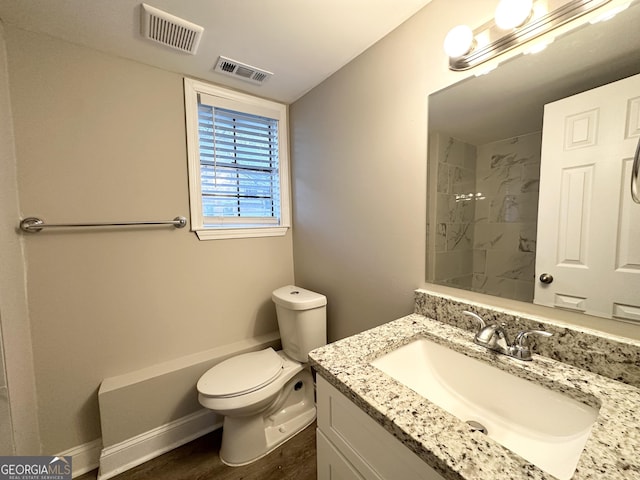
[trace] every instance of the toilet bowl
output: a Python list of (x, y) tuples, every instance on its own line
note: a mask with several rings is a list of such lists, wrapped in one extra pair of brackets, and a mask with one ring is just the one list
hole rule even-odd
[(272, 348), (238, 355), (228, 359), (208, 370), (197, 383), (199, 403), (224, 417), (222, 443), (219, 455), (223, 463), (232, 466), (246, 465), (266, 455), (314, 421), (316, 416), (314, 385), (312, 374), (307, 364), (309, 351), (326, 343), (326, 297), (294, 286), (287, 286), (274, 291), (272, 297), (276, 305), (279, 326), (284, 350), (276, 351)]

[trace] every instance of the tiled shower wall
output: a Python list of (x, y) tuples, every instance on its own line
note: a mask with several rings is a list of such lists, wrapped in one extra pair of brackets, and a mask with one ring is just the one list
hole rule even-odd
[(446, 135), (436, 134), (438, 163), (437, 178), (437, 206), (434, 242), (435, 256), (434, 282), (524, 301), (532, 301), (534, 288), (535, 247), (540, 161), (541, 133), (539, 132), (475, 147)]
[(476, 186), (485, 198), (476, 202), (474, 240), (474, 261), (473, 290), (512, 299), (532, 302), (534, 292), (536, 233), (540, 166), (541, 132), (479, 146), (477, 150), (477, 177)]
[(472, 288), (473, 276), (473, 243), (474, 202), (472, 198), (475, 192), (476, 162), (476, 150), (474, 146), (448, 136), (436, 134), (438, 163), (437, 174), (437, 208), (435, 228), (435, 282), (468, 288)]

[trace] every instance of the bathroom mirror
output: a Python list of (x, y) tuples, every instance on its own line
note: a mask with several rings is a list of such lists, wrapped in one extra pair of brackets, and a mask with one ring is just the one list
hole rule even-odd
[[(536, 247), (540, 174), (540, 156), (544, 105), (630, 76), (640, 72), (640, 0), (634, 0), (625, 10), (609, 20), (582, 26), (560, 36), (542, 52), (521, 55), (501, 63), (498, 68), (486, 74), (469, 78), (429, 96), (429, 114), (427, 254), (427, 282), (529, 302), (534, 302), (534, 287), (541, 273), (535, 271)], [(597, 255), (615, 255), (604, 251)]]

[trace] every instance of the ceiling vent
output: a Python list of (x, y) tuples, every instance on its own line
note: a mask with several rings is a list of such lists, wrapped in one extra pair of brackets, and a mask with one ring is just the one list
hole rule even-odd
[(141, 24), (142, 35), (146, 38), (178, 50), (195, 55), (203, 32), (204, 28), (180, 18), (143, 3), (142, 8)]
[(254, 83), (259, 85), (264, 83), (274, 73), (251, 66), (220, 55), (215, 66), (214, 71), (223, 74)]

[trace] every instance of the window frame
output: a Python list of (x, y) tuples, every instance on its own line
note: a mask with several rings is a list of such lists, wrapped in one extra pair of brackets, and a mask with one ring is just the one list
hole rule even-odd
[[(290, 227), (290, 195), (288, 121), (288, 109), (287, 105), (246, 94), (185, 77), (184, 82), (184, 91), (188, 168), (190, 215), (190, 229), (202, 240), (280, 236), (285, 235)], [(278, 164), (280, 188), (280, 217), (277, 225), (257, 221), (253, 223), (242, 223), (238, 221), (215, 223), (206, 223), (202, 206), (201, 173), (198, 124), (198, 98), (200, 94), (219, 100), (218, 107), (252, 114), (256, 114), (278, 119), (278, 147), (279, 151)]]

